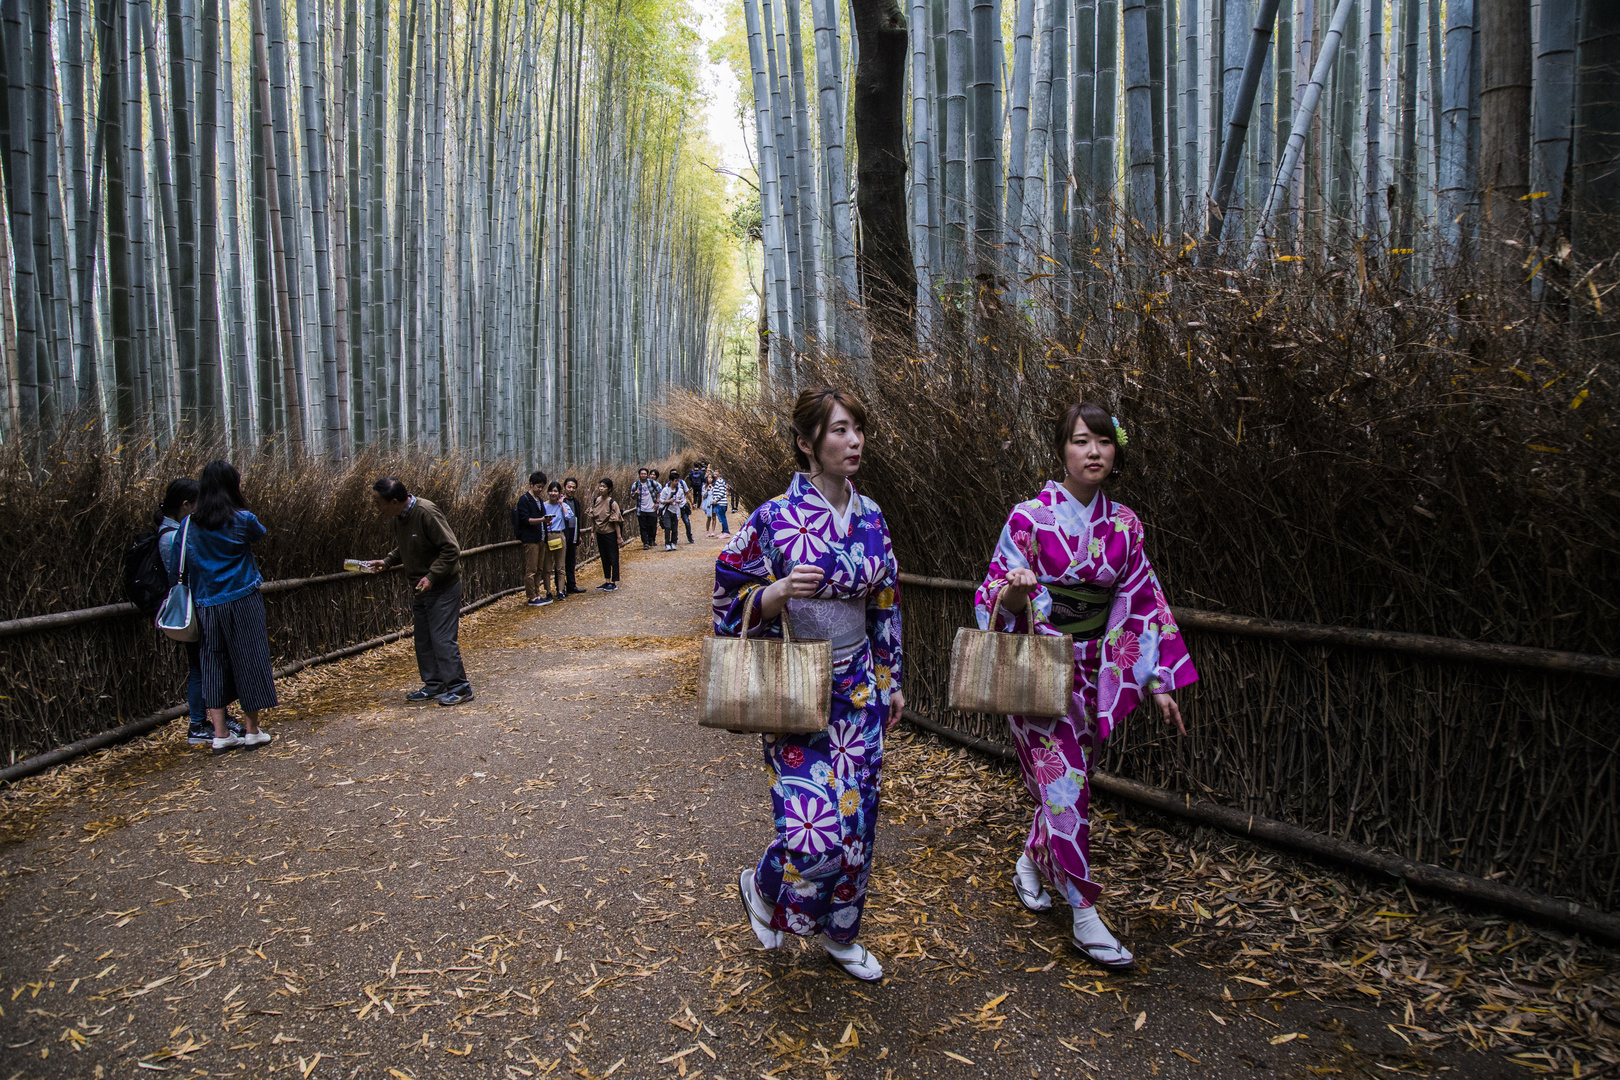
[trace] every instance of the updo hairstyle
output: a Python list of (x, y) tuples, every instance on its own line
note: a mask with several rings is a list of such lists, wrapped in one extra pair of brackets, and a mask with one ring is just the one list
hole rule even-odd
[(802, 391), (794, 406), (790, 431), (790, 445), (800, 471), (811, 472), (815, 464), (799, 447), (798, 440), (802, 438), (811, 445), (813, 452), (818, 452), (825, 438), (834, 406), (842, 405), (859, 428), (866, 430), (867, 414), (863, 403), (851, 392), (825, 386)]

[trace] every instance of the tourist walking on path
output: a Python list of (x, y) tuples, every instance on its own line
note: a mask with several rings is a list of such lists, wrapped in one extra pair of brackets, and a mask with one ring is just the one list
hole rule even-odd
[[(158, 523), (158, 553), (170, 588), (178, 583), (180, 555), (179, 543), (183, 524), (195, 509), (200, 489), (197, 480), (187, 477), (171, 480), (156, 516)], [(188, 663), (187, 698), (190, 720), (187, 742), (193, 745), (211, 744), (214, 735), (213, 728), (208, 719), (202, 677), (201, 643), (200, 635), (198, 640), (184, 643)], [(244, 730), (236, 718), (227, 714), (227, 728), (239, 738)]]
[(705, 532), (706, 538), (716, 538), (717, 534), (713, 484), (715, 475), (711, 469), (705, 474), (701, 504), (705, 517)]
[(541, 559), (546, 540), (546, 519), (543, 507), (547, 478), (544, 472), (536, 471), (530, 474), (528, 489), (519, 497), (517, 538), (523, 543), (524, 567), (524, 585), (527, 603), (534, 604), (541, 596)]
[(659, 505), (664, 532), (664, 551), (673, 551), (677, 549), (679, 521), (686, 517), (688, 530), (690, 532), (689, 512), (690, 498), (685, 484), (673, 470), (669, 481), (663, 488), (659, 497)]
[(695, 543), (691, 523), (691, 517), (692, 511), (701, 493), (701, 474), (695, 484), (691, 481), (690, 476), (683, 482), (676, 473), (672, 471), (671, 476), (680, 486), (685, 497), (683, 502), (679, 505), (678, 510), (681, 521), (684, 525), (689, 545)]
[(460, 544), (443, 514), (432, 502), (412, 495), (398, 478), (384, 477), (373, 484), (373, 501), (380, 514), (394, 522), (395, 546), (384, 558), (364, 564), (374, 573), (400, 564), (413, 589), (412, 607), (415, 650), (422, 687), (406, 695), (406, 701), (419, 702), (436, 699), (441, 706), (454, 706), (473, 700), (473, 690), (465, 673), (458, 641), (462, 586), (459, 570)]
[(650, 469), (643, 468), (638, 471), (638, 480), (631, 488), (629, 494), (637, 514), (642, 550), (651, 550), (656, 535), (659, 489), (655, 479), (649, 478)]
[[(695, 509), (706, 506), (708, 493), (707, 484), (708, 464), (704, 461), (697, 461), (689, 471), (686, 478), (691, 500), (691, 507)], [(688, 519), (688, 530), (690, 543), (690, 524)]]
[[(202, 684), (208, 719), (213, 728), (212, 749), (218, 755), (240, 746), (252, 750), (271, 741), (272, 737), (258, 728), (258, 713), (277, 704), (264, 603), (259, 589), (263, 579), (250, 548), (266, 535), (266, 529), (242, 502), (239, 471), (226, 461), (213, 461), (202, 470), (196, 508), (183, 529), (185, 570), (200, 629)], [(227, 707), (235, 699), (244, 713), (244, 733), (238, 737), (227, 727)]]
[(596, 539), (604, 580), (598, 589), (604, 591), (616, 591), (620, 577), (620, 560), (619, 551), (624, 524), (622, 512), (613, 495), (614, 484), (611, 478), (604, 477), (598, 483), (590, 508), (585, 513)]
[(746, 622), (750, 633), (781, 636), (781, 614), (786, 610), (795, 636), (830, 640), (834, 666), (829, 728), (811, 735), (763, 735), (777, 836), (755, 867), (742, 872), (738, 886), (752, 929), (766, 949), (780, 946), (784, 932), (818, 937), (831, 958), (853, 977), (869, 981), (883, 977), (880, 960), (858, 943), (878, 812), (884, 734), (904, 709), (898, 569), (886, 525), (877, 503), (856, 493), (850, 481), (861, 461), (866, 411), (855, 395), (825, 387), (801, 393), (794, 407), (791, 438), (800, 469), (784, 494), (758, 507), (717, 559), (714, 598), (715, 634), (739, 636)]
[[(562, 485), (553, 481), (547, 488), (546, 500), (542, 505), (547, 527), (547, 539), (541, 554), (541, 578), (546, 590), (544, 603), (564, 600), (567, 594), (564, 564), (566, 536), (573, 519), (573, 509), (562, 497)], [(536, 605), (543, 606), (538, 600)]]
[(710, 510), (717, 523), (719, 534), (727, 539), (731, 536), (727, 515), (730, 492), (729, 485), (717, 471), (710, 469), (708, 486)]
[(1074, 636), (1073, 693), (1066, 717), (1009, 717), (1026, 788), (1036, 803), (1035, 816), (1013, 878), (1018, 900), (1031, 911), (1047, 911), (1053, 900), (1040, 884), (1043, 877), (1073, 909), (1073, 945), (1097, 963), (1110, 968), (1130, 967), (1134, 957), (1105, 926), (1094, 907), (1102, 890), (1092, 880), (1089, 841), (1090, 774), (1103, 741), (1150, 694), (1165, 721), (1185, 735), (1179, 708), (1170, 693), (1198, 678), (1143, 546), (1143, 527), (1134, 512), (1101, 490), (1120, 465), (1127, 434), (1100, 404), (1081, 402), (1068, 408), (1055, 427), (1051, 444), (1064, 469), (1064, 482), (1049, 482), (1037, 496), (1013, 507), (975, 599), (979, 627), (989, 630), (993, 603), (1000, 594), (999, 631), (1022, 632), (1033, 610), (1039, 633)]
[(576, 568), (583, 508), (578, 497), (578, 480), (572, 476), (564, 480), (562, 488), (562, 501), (570, 511), (564, 531), (564, 565), (566, 582), (565, 594), (581, 593), (585, 591), (576, 585)]

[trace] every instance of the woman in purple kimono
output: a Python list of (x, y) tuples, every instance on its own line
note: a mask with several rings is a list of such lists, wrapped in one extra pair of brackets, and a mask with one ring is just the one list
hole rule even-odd
[(1133, 511), (1102, 493), (1102, 482), (1116, 471), (1126, 434), (1104, 408), (1090, 401), (1071, 406), (1057, 424), (1052, 443), (1065, 468), (1064, 482), (1049, 482), (1036, 497), (1013, 507), (975, 599), (979, 626), (989, 630), (994, 599), (1001, 598), (997, 630), (1024, 631), (1032, 610), (1040, 633), (1075, 636), (1073, 687), (1068, 714), (1060, 718), (1009, 716), (1025, 784), (1036, 804), (1034, 820), (1013, 880), (1019, 901), (1032, 912), (1048, 910), (1053, 901), (1040, 882), (1044, 877), (1073, 908), (1073, 945), (1097, 963), (1110, 968), (1129, 967), (1134, 958), (1101, 921), (1094, 906), (1101, 890), (1092, 880), (1089, 841), (1089, 775), (1102, 742), (1139, 702), (1151, 695), (1164, 720), (1185, 734), (1180, 712), (1170, 692), (1198, 678), (1143, 546), (1142, 525)]
[(767, 949), (781, 946), (784, 932), (818, 937), (831, 958), (853, 977), (868, 981), (882, 978), (881, 961), (856, 941), (865, 902), (878, 808), (884, 733), (901, 715), (901, 629), (896, 560), (878, 504), (856, 493), (849, 479), (860, 465), (866, 412), (857, 398), (846, 392), (825, 388), (802, 392), (793, 412), (794, 451), (800, 467), (784, 494), (758, 507), (717, 559), (713, 607), (715, 634), (739, 636), (747, 610), (750, 635), (781, 636), (780, 615), (787, 610), (795, 637), (829, 639), (835, 663), (828, 730), (811, 735), (763, 735), (777, 835), (756, 866), (741, 873), (738, 888), (753, 931)]

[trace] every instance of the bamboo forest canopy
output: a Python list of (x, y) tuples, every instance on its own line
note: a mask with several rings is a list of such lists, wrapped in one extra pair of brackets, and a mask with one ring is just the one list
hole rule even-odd
[(730, 258), (720, 197), (704, 164), (693, 16), (678, 0), (79, 0), (5, 0), (0, 9), (5, 96), (0, 141), (9, 229), (1, 230), (8, 436), (100, 423), (118, 431), (150, 431), (160, 441), (193, 434), (220, 436), (243, 448), (279, 441), (291, 452), (341, 457), (370, 442), (571, 461), (643, 459), (672, 445), (645, 407), (667, 388), (711, 385), (722, 345), (714, 326)]
[(749, 92), (748, 119), (757, 152), (763, 239), (762, 307), (771, 368), (790, 377), (796, 357), (827, 344), (857, 352), (892, 331), (905, 351), (978, 336), (988, 314), (1017, 306), (1074, 348), (1088, 317), (1108, 319), (1122, 293), (1179, 270), (1220, 269), (1228, 282), (1349, 277), (1334, 303), (1420, 292), (1457, 300), (1488, 282), (1501, 300), (1548, 311), (1600, 300), (1591, 273), (1613, 261), (1620, 233), (1620, 4), (1604, 0), (1001, 0), (826, 0), (741, 0), (732, 53)]

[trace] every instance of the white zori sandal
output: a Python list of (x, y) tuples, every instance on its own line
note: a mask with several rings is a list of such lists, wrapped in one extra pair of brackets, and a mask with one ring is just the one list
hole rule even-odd
[(864, 981), (877, 981), (883, 977), (883, 969), (878, 959), (868, 950), (857, 942), (840, 943), (824, 935), (820, 940), (829, 957), (848, 974), (857, 979)]
[(1130, 968), (1134, 962), (1134, 955), (1122, 945), (1103, 923), (1094, 906), (1073, 907), (1073, 946), (1095, 963), (1105, 968), (1115, 969)]
[(777, 949), (783, 944), (783, 932), (770, 928), (771, 913), (758, 891), (755, 879), (755, 869), (744, 870), (739, 879), (739, 895), (752, 930), (765, 949)]
[(1051, 909), (1053, 901), (1049, 893), (1043, 889), (1038, 869), (1026, 851), (1017, 861), (1013, 881), (1016, 895), (1022, 906), (1029, 911), (1038, 913)]

